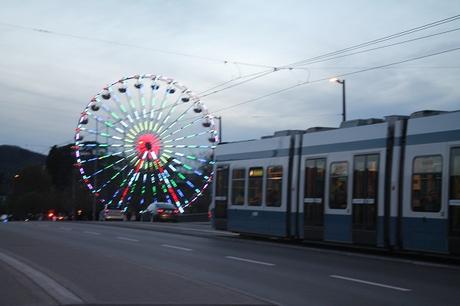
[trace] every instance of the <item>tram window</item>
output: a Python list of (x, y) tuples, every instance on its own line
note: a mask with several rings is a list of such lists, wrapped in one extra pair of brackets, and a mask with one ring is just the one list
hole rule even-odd
[(259, 167), (255, 168), (251, 168), (249, 169), (248, 192), (248, 204), (252, 206), (259, 206), (262, 204), (263, 186), (263, 173), (264, 171), (262, 167)]
[(416, 157), (413, 162), (412, 185), (412, 211), (429, 212), (436, 212), (440, 211), (441, 205), (442, 170), (442, 157), (438, 155), (436, 156), (428, 156)]
[(366, 157), (364, 156), (355, 156), (354, 161), (353, 185), (353, 198), (358, 199), (362, 199), (367, 198), (366, 185), (367, 185), (366, 172)]
[(451, 150), (450, 171), (450, 199), (455, 200), (460, 200), (460, 148), (454, 148)]
[(216, 176), (216, 187), (215, 196), (220, 197), (227, 197), (228, 193), (228, 185), (229, 173), (229, 169), (227, 165), (223, 166), (219, 166), (217, 167)]
[(378, 166), (379, 157), (376, 153), (371, 155), (365, 155), (355, 156), (354, 161), (353, 186), (353, 199), (375, 199), (377, 195)]
[(329, 207), (332, 209), (345, 209), (347, 206), (347, 193), (348, 171), (348, 162), (336, 162), (332, 163), (331, 162), (330, 181)]
[(266, 206), (277, 207), (281, 206), (282, 188), (283, 170), (282, 166), (271, 166), (267, 168), (266, 194)]
[(245, 192), (245, 182), (246, 170), (244, 169), (233, 169), (232, 172), (232, 202), (231, 200), (232, 205), (242, 205), (244, 204)]
[(311, 159), (307, 160), (306, 159), (305, 177), (304, 194), (304, 198), (322, 198), (324, 190), (325, 166), (325, 159)]

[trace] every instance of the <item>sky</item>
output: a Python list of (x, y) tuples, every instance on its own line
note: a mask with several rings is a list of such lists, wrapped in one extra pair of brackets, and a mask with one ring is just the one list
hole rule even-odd
[[(0, 0), (0, 144), (10, 144), (46, 154), (52, 145), (64, 145), (72, 141), (79, 116), (91, 98), (105, 86), (125, 76), (148, 73), (165, 75), (179, 81), (199, 93), (231, 80), (227, 85), (246, 80), (244, 76), (270, 70), (268, 75), (216, 92), (201, 99), (212, 113), (222, 117), (222, 137), (225, 142), (256, 138), (286, 129), (305, 129), (315, 126), (337, 126), (341, 123), (342, 103), (342, 89), (340, 84), (326, 81), (336, 75), (346, 80), (347, 119), (380, 118), (389, 115), (406, 115), (423, 109), (460, 110), (460, 49), (379, 69), (352, 74), (357, 71), (460, 48), (460, 19), (421, 31), (356, 50), (380, 49), (301, 66), (292, 64), (441, 20), (460, 14), (460, 1), (447, 0), (381, 1), (308, 1), (152, 1), (8, 1)], [(382, 48), (387, 45), (430, 35), (434, 36)], [(262, 98), (266, 95), (296, 85), (300, 86)]]

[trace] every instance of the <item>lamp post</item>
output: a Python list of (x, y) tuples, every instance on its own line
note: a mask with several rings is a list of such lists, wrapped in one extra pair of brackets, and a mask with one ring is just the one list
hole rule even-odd
[(341, 80), (337, 78), (334, 78), (330, 79), (330, 82), (334, 82), (338, 83), (342, 85), (342, 122), (345, 122), (346, 120), (346, 102), (345, 85), (345, 79)]
[(222, 116), (215, 116), (214, 119), (218, 119), (219, 121), (219, 129), (218, 127), (219, 133), (219, 143), (223, 142), (222, 141)]

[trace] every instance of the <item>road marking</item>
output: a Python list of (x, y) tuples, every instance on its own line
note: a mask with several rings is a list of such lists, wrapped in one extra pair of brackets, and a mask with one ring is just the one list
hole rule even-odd
[(139, 242), (139, 240), (125, 237), (116, 237), (117, 239), (122, 240), (134, 242)]
[(330, 277), (340, 279), (356, 282), (365, 284), (377, 286), (385, 288), (397, 290), (402, 291), (411, 291), (411, 289), (404, 288), (388, 285), (380, 283), (372, 282), (358, 279), (352, 278), (336, 275), (330, 275)]
[(247, 262), (257, 264), (269, 266), (275, 266), (275, 264), (266, 262), (259, 261), (243, 258), (231, 256), (225, 256), (226, 258), (235, 260)]
[(192, 249), (178, 246), (170, 245), (166, 244), (162, 244), (163, 248), (164, 247), (170, 248), (177, 249), (185, 251), (192, 251)]
[(218, 230), (214, 230), (198, 229), (189, 227), (185, 227), (170, 225), (166, 225), (152, 224), (148, 226), (159, 228), (163, 228), (180, 230), (185, 231), (194, 231), (208, 233), (219, 234), (231, 236), (237, 236), (240, 234), (236, 233)]
[(100, 233), (91, 231), (84, 231), (84, 233), (89, 234), (96, 235), (100, 235)]
[(63, 305), (68, 304), (82, 304), (85, 302), (73, 293), (48, 276), (37, 270), (20, 261), (1, 252), (0, 253), (0, 259), (7, 264), (14, 268), (28, 277), (58, 302), (58, 303)]

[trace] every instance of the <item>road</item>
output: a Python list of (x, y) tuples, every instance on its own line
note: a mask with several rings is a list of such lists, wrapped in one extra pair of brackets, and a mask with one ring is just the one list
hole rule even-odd
[(0, 305), (116, 304), (238, 305), (457, 305), (460, 298), (460, 267), (447, 265), (299, 246), (266, 241), (242, 239), (235, 235), (214, 231), (206, 224), (151, 224), (124, 222), (12, 222), (0, 225), (0, 272), (2, 284), (0, 288)]

